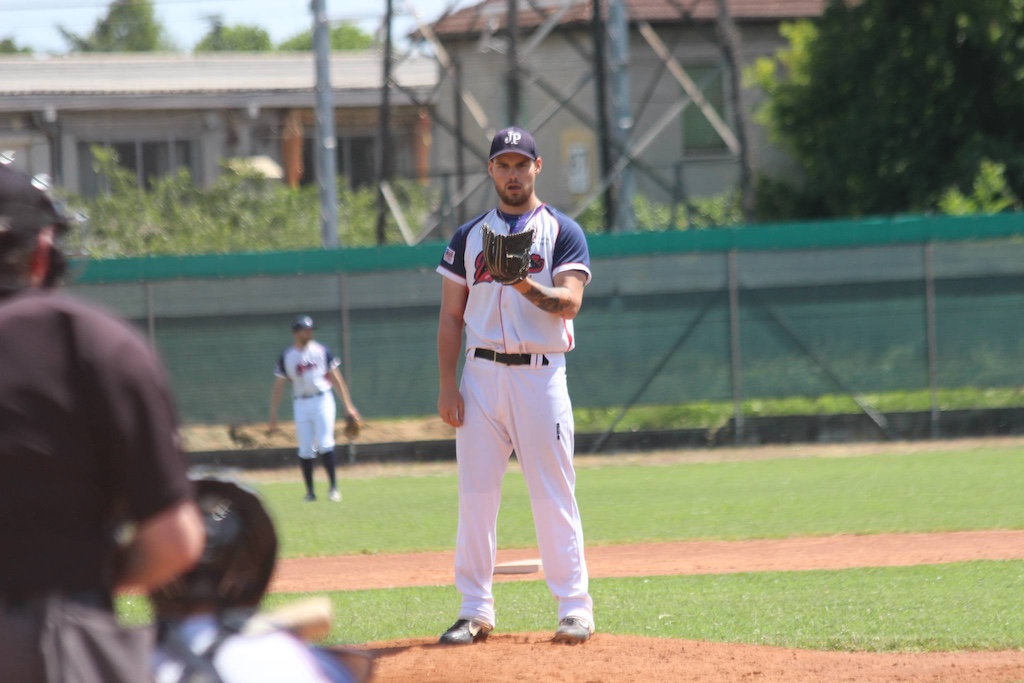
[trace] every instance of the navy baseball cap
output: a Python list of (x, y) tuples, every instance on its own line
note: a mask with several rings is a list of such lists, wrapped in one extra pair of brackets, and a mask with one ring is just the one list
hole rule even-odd
[(5, 228), (14, 231), (27, 231), (36, 230), (48, 226), (54, 226), (58, 233), (66, 231), (68, 227), (68, 220), (55, 206), (48, 193), (29, 176), (15, 169), (8, 164), (0, 164), (0, 231)]
[(315, 327), (313, 320), (309, 315), (303, 315), (297, 317), (293, 323), (292, 328), (294, 332), (301, 329), (314, 329)]
[(490, 149), (489, 160), (493, 160), (497, 156), (507, 153), (517, 153), (534, 160), (538, 158), (538, 154), (536, 144), (531, 134), (520, 127), (510, 127), (500, 131), (493, 137)]

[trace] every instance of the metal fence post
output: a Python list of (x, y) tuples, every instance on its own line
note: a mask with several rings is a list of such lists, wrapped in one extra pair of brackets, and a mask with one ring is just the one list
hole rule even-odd
[(155, 334), (155, 301), (152, 283), (147, 282), (144, 286), (146, 301), (147, 331), (150, 343), (155, 347), (156, 343)]
[[(347, 275), (343, 273), (338, 273), (338, 282), (340, 326), (341, 357), (343, 366), (342, 373), (346, 383), (352, 393), (351, 356), (350, 331), (349, 304)], [(347, 445), (347, 455), (349, 464), (354, 464), (357, 456), (356, 445), (350, 438)]]
[(734, 407), (734, 441), (736, 445), (741, 445), (743, 441), (744, 421), (742, 406), (742, 375), (739, 308), (739, 293), (737, 267), (737, 254), (735, 249), (730, 249), (727, 255), (730, 323), (730, 367), (732, 391)]
[(934, 245), (929, 241), (923, 245), (925, 288), (926, 336), (927, 342), (928, 374), (930, 393), (930, 418), (931, 438), (936, 439), (940, 434), (940, 423), (941, 411), (938, 399), (938, 348), (933, 257)]

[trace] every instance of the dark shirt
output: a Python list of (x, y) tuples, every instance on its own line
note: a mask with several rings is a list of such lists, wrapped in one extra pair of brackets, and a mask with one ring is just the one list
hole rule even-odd
[(111, 532), (116, 521), (142, 522), (184, 500), (192, 491), (186, 475), (187, 462), (178, 445), (177, 419), (164, 370), (151, 346), (128, 323), (65, 295), (28, 290), (0, 300), (0, 596), (22, 596), (49, 590), (109, 592), (113, 585)]

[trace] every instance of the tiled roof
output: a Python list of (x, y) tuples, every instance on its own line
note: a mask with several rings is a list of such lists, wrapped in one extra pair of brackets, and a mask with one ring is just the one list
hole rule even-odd
[[(628, 18), (633, 21), (645, 20), (654, 23), (689, 21), (707, 22), (716, 20), (718, 10), (716, 0), (623, 0)], [(508, 0), (484, 0), (480, 3), (462, 9), (440, 19), (433, 24), (434, 32), (442, 37), (479, 34), (485, 30), (496, 32), (504, 29), (507, 20)], [(826, 0), (729, 0), (728, 4), (732, 17), (738, 21), (772, 21), (816, 17), (822, 14)], [(534, 0), (532, 4), (524, 0), (519, 0), (517, 23), (520, 28), (531, 28), (541, 25), (546, 17), (559, 11), (568, 3), (568, 7), (559, 21), (560, 25), (584, 24), (592, 20), (592, 0)], [(542, 10), (543, 15), (533, 9), (533, 5)]]
[[(41, 58), (21, 55), (0, 57), (0, 97), (42, 95), (162, 95), (181, 93), (196, 94), (309, 92), (315, 88), (316, 77), (313, 53), (222, 53), (195, 55), (148, 53), (75, 55)], [(382, 77), (382, 54), (378, 51), (332, 53), (330, 69), (332, 88), (337, 91), (356, 91), (380, 89)], [(433, 88), (437, 79), (436, 65), (432, 58), (412, 57), (395, 66), (393, 77), (404, 87), (415, 89)]]

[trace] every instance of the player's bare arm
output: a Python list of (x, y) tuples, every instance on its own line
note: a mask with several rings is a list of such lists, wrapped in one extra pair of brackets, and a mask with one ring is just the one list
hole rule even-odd
[(287, 379), (276, 377), (271, 391), (269, 416), (268, 423), (268, 430), (273, 431), (277, 429), (277, 415), (280, 402)]
[(565, 271), (554, 276), (554, 286), (548, 287), (528, 278), (512, 287), (539, 308), (567, 320), (573, 319), (579, 312), (582, 304), (583, 292), (587, 276), (581, 271)]
[(118, 591), (147, 591), (158, 587), (191, 568), (201, 555), (205, 538), (203, 524), (195, 504), (191, 501), (183, 501), (139, 524), (133, 540), (125, 551), (119, 574), (116, 578)]
[(343, 377), (337, 368), (332, 368), (328, 375), (329, 380), (345, 406), (346, 414), (358, 419), (362, 419), (352, 400), (345, 381)]
[(461, 427), (464, 415), (464, 403), (458, 388), (457, 377), (458, 358), (461, 352), (464, 321), (463, 317), (468, 297), (468, 289), (464, 285), (445, 278), (442, 285), (442, 300), (439, 318), (437, 342), (439, 381), (438, 414), (445, 423), (454, 427)]

